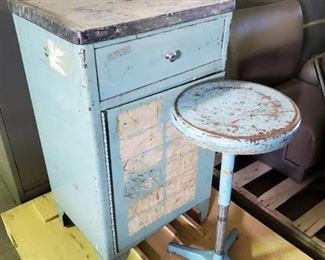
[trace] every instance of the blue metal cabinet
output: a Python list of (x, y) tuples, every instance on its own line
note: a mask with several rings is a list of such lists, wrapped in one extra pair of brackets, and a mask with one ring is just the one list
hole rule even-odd
[[(123, 19), (124, 23), (98, 27), (107, 17), (93, 19), (89, 14), (88, 1), (68, 2), (63, 8), (59, 1), (45, 2), (39, 1), (11, 0), (9, 5), (13, 13), (39, 133), (53, 193), (61, 211), (67, 214), (94, 246), (100, 258), (109, 259), (122, 257), (128, 249), (187, 210), (198, 205), (203, 211), (210, 194), (214, 154), (197, 148), (182, 138), (170, 123), (169, 111), (173, 101), (179, 92), (190, 85), (209, 78), (223, 79), (229, 30), (234, 1), (201, 1), (184, 0), (181, 4), (170, 1), (158, 1), (151, 5), (152, 13), (145, 19), (134, 8), (127, 11), (128, 19), (121, 17), (121, 6), (136, 3), (127, 1), (115, 2), (99, 1), (97, 8), (108, 5), (106, 12), (112, 14), (115, 10), (118, 15), (111, 20)], [(75, 20), (81, 13), (88, 16), (88, 20)], [(140, 0), (136, 4), (149, 5), (146, 1)], [(106, 10), (97, 10), (98, 15)], [(165, 6), (167, 2), (175, 4)], [(91, 27), (93, 21), (96, 27)]]

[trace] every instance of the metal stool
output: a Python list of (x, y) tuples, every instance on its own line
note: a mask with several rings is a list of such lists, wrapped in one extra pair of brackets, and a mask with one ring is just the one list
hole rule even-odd
[(226, 239), (225, 233), (229, 207), (231, 200), (231, 193), (235, 155), (259, 154), (273, 151), (281, 148), (291, 141), (297, 132), (301, 121), (300, 113), (297, 107), (288, 97), (273, 89), (254, 83), (235, 81), (225, 81), (221, 82), (207, 81), (190, 87), (184, 90), (177, 98), (171, 111), (171, 118), (177, 129), (189, 140), (199, 146), (213, 151), (222, 153), (222, 159), (218, 202), (219, 206), (218, 214), (216, 242), (214, 250), (202, 250), (188, 247), (173, 243), (169, 244), (168, 249), (169, 253), (175, 253), (189, 259), (228, 259), (228, 250), (236, 239), (239, 231), (235, 228)]

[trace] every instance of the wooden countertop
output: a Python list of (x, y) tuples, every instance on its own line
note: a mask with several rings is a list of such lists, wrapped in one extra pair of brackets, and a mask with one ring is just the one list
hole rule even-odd
[(127, 36), (189, 21), (231, 11), (235, 9), (235, 0), (183, 0), (179, 1), (171, 0), (99, 0), (92, 1), (84, 0), (72, 0), (68, 1), (56, 0), (8, 0), (9, 8), (11, 12), (26, 19), (59, 36), (75, 44), (86, 44)]

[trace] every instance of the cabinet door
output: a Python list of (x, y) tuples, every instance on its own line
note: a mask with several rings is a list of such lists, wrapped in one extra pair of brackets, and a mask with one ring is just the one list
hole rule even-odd
[(213, 168), (214, 153), (198, 148), (183, 138), (170, 122), (169, 111), (177, 94), (185, 87), (183, 86), (106, 111), (106, 118), (107, 122), (110, 164), (116, 228), (116, 234), (119, 250), (133, 245), (181, 214), (209, 197)]

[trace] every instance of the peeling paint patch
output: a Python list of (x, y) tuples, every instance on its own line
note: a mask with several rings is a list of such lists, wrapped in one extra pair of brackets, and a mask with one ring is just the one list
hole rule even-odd
[(167, 155), (167, 159), (169, 160), (174, 157), (179, 155), (180, 154), (184, 154), (190, 151), (196, 150), (197, 148), (197, 147), (182, 137), (179, 138), (173, 141), (168, 144)]
[(182, 179), (182, 175), (187, 174), (193, 170), (197, 171), (198, 155), (196, 150), (184, 154), (178, 154), (172, 159), (167, 162), (167, 166), (166, 179), (168, 181), (178, 176)]
[(179, 208), (189, 202), (195, 198), (196, 190), (197, 169), (198, 161), (198, 148), (194, 145), (193, 145), (182, 137), (177, 139), (176, 139), (168, 144), (167, 152), (166, 187), (166, 213), (171, 212)]
[(127, 159), (122, 162), (123, 166), (124, 176), (124, 180), (126, 181), (132, 177), (136, 172), (140, 172), (153, 167), (161, 163), (163, 158), (163, 151), (161, 146), (148, 151), (144, 152), (132, 158)]
[(132, 135), (136, 132), (142, 132), (151, 126), (156, 125), (160, 123), (161, 109), (161, 101), (157, 100), (131, 109), (129, 109), (119, 114), (118, 121), (119, 133), (121, 137)]
[(163, 189), (162, 187), (159, 187), (146, 196), (136, 201), (129, 206), (128, 215), (129, 213), (129, 219), (136, 217), (140, 216), (139, 215), (153, 207), (155, 207), (158, 203), (162, 202), (164, 198), (164, 194)]
[(197, 169), (198, 159), (198, 148), (185, 139), (177, 129), (169, 122), (166, 124), (162, 119), (162, 104), (160, 100), (155, 100), (136, 107), (132, 107), (125, 110), (121, 111), (117, 117), (117, 128), (119, 136), (120, 148), (120, 157), (122, 165), (124, 184), (124, 197), (128, 206), (128, 233), (131, 236), (143, 229), (167, 214), (183, 206), (194, 199), (196, 194)]
[(164, 213), (164, 199), (165, 201), (164, 192), (164, 187), (157, 187), (149, 193), (141, 198), (130, 203), (128, 210), (128, 227), (129, 235), (132, 235), (162, 217)]
[(146, 151), (153, 149), (153, 148), (161, 145), (163, 141), (163, 129), (161, 123), (160, 125), (154, 126), (149, 128), (145, 130), (145, 132), (134, 136), (123, 138), (120, 140), (120, 144), (121, 160), (124, 162), (130, 158), (138, 155)]
[(147, 226), (148, 226), (160, 218), (165, 214), (163, 205), (156, 205), (155, 207), (151, 208), (149, 214), (147, 213), (149, 212), (144, 212), (143, 214), (137, 215), (139, 216), (130, 220), (129, 219), (128, 226), (129, 236), (131, 236)]
[(162, 185), (161, 170), (162, 169), (151, 169), (137, 174), (131, 179), (127, 181), (125, 188), (124, 195), (125, 199), (126, 198), (129, 200), (135, 200), (147, 195), (149, 193), (153, 190)]
[(174, 178), (174, 179), (167, 182), (166, 193), (167, 200), (166, 203), (166, 214), (167, 214), (179, 208), (189, 202), (195, 198), (196, 190), (196, 176), (197, 174), (196, 169), (192, 169), (192, 171), (189, 171), (182, 175), (182, 177)]

